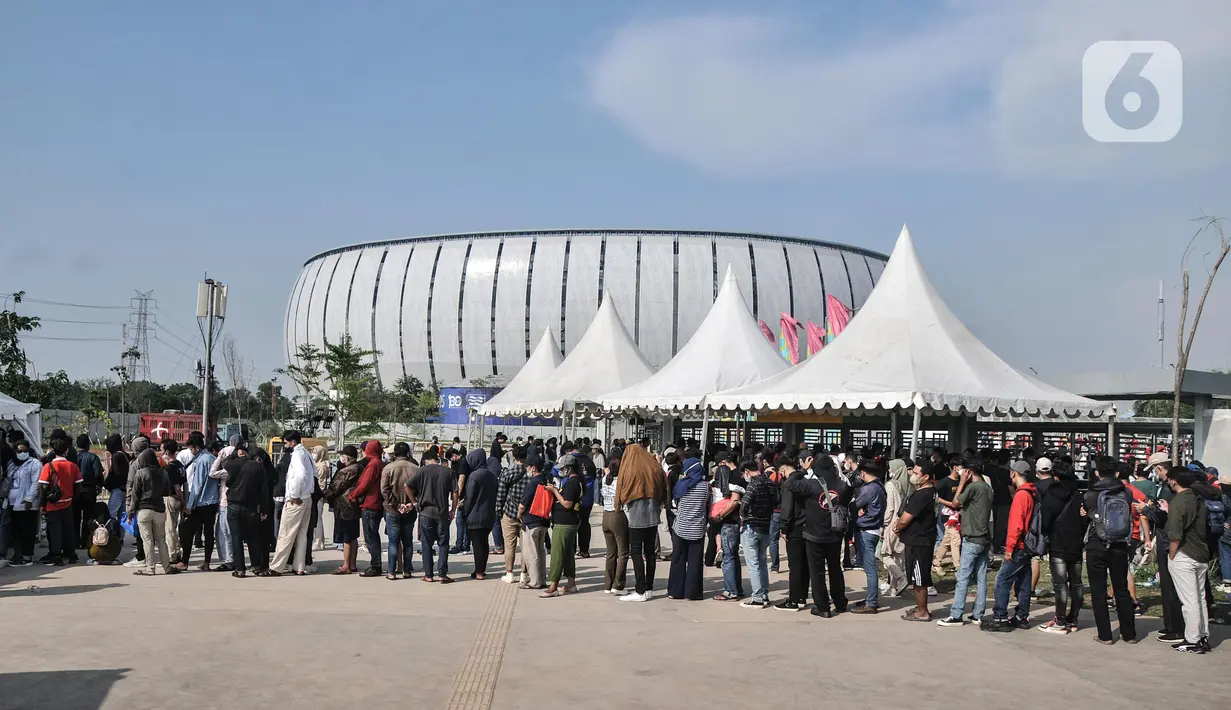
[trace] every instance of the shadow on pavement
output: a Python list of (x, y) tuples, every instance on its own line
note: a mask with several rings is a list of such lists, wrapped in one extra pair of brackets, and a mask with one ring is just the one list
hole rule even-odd
[(33, 710), (44, 708), (55, 708), (59, 710), (98, 710), (106, 698), (113, 684), (124, 677), (130, 669), (101, 669), (93, 670), (33, 672), (21, 673), (0, 673), (0, 710), (16, 709)]
[(30, 584), (20, 588), (0, 590), (0, 599), (30, 596), (52, 596), (85, 593), (112, 588), (125, 587), (129, 585), (116, 583), (93, 585), (75, 585), (44, 587), (34, 584)]

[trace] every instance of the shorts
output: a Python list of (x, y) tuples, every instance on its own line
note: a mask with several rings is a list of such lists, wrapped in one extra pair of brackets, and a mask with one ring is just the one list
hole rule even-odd
[(933, 586), (931, 571), (934, 555), (934, 548), (930, 546), (907, 545), (905, 552), (905, 572), (912, 585), (923, 588), (928, 588)]
[(341, 544), (353, 543), (358, 540), (360, 531), (360, 520), (356, 519), (350, 520), (339, 518), (337, 520), (337, 525), (334, 534), (334, 543)]
[(1130, 541), (1128, 548), (1130, 569), (1135, 572), (1139, 568), (1143, 566), (1149, 562), (1149, 553), (1142, 541), (1134, 539)]

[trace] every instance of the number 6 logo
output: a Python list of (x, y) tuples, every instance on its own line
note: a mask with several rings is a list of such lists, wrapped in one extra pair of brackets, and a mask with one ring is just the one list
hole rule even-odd
[(1082, 120), (1085, 131), (1093, 139), (1100, 142), (1166, 142), (1175, 137), (1182, 126), (1183, 110), (1183, 72), (1182, 57), (1174, 45), (1164, 41), (1101, 41), (1093, 44), (1084, 53), (1082, 65)]

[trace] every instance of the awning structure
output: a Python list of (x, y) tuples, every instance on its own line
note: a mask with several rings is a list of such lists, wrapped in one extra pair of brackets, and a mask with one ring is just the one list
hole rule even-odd
[(874, 291), (843, 333), (809, 361), (760, 382), (705, 397), (705, 406), (721, 410), (765, 411), (769, 410), (847, 412), (863, 410), (925, 409), (935, 412), (997, 413), (1054, 417), (1099, 416), (1110, 406), (1060, 389), (1022, 373), (999, 358), (966, 328), (941, 298), (923, 270), (907, 227), (903, 227), (888, 263)]
[(546, 329), (531, 356), (504, 388), (480, 407), (478, 412), (485, 416), (505, 416), (508, 412), (508, 404), (536, 397), (564, 359), (557, 342), (550, 329)]
[(790, 366), (766, 340), (744, 298), (732, 267), (728, 266), (724, 280), (714, 304), (694, 334), (672, 359), (655, 374), (642, 382), (599, 398), (598, 403), (606, 412), (640, 411), (669, 413), (699, 408), (707, 394), (754, 383), (784, 371)]
[(24, 403), (0, 392), (0, 421), (11, 422), (23, 431), (33, 450), (41, 452), (41, 405)]
[(601, 305), (586, 332), (559, 366), (546, 377), (541, 378), (528, 392), (520, 390), (506, 398), (503, 393), (486, 404), (480, 411), (485, 415), (515, 416), (524, 414), (557, 415), (572, 410), (579, 405), (596, 402), (604, 395), (645, 380), (655, 372), (637, 347), (616, 310), (614, 299), (605, 293)]

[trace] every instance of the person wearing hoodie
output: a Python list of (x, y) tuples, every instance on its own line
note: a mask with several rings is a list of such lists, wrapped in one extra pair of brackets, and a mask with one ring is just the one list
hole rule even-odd
[(399, 568), (403, 579), (413, 578), (414, 528), (417, 517), (412, 498), (406, 486), (419, 467), (411, 461), (410, 445), (406, 442), (398, 442), (393, 449), (393, 459), (384, 467), (381, 477), (381, 497), (384, 508), (386, 532), (388, 536), (387, 563), (388, 567), (386, 578), (397, 581)]
[(146, 551), (144, 566), (133, 573), (140, 576), (155, 575), (155, 550), (165, 574), (176, 574), (180, 571), (173, 566), (166, 540), (166, 528), (165, 498), (169, 488), (168, 479), (147, 439), (139, 436), (134, 442), (134, 449), (137, 453), (134, 472), (130, 475), (131, 493), (128, 498), (127, 509), (130, 517), (135, 517)]
[(224, 466), (228, 490), (227, 523), (230, 529), (228, 538), (231, 544), (232, 576), (243, 579), (246, 575), (244, 545), (246, 541), (254, 576), (267, 577), (268, 550), (260, 531), (260, 521), (270, 515), (268, 483), (264, 463), (258, 458), (250, 455), (248, 443), (240, 441), (235, 444)]
[(867, 586), (865, 599), (854, 604), (853, 613), (862, 614), (876, 614), (879, 606), (879, 589), (876, 562), (876, 548), (881, 539), (882, 530), (887, 498), (887, 491), (881, 479), (881, 469), (874, 464), (868, 463), (861, 463), (858, 470), (863, 483), (852, 506), (856, 512), (855, 526), (856, 530), (856, 542), (866, 579)]
[[(1223, 501), (1222, 489), (1218, 484), (1218, 469), (1201, 467), (1195, 462), (1188, 467), (1197, 471), (1199, 475), (1191, 488), (1198, 498), (1205, 502), (1207, 513), (1207, 548), (1209, 555), (1208, 565), (1211, 569), (1220, 557), (1219, 550), (1226, 523), (1226, 511)], [(1206, 575), (1204, 581), (1204, 596), (1207, 610), (1212, 610), (1214, 605), (1213, 587), (1211, 583), (1211, 575)], [(1224, 578), (1231, 574), (1222, 567), (1220, 576)]]
[(499, 458), (491, 456), (485, 458), (482, 449), (474, 449), (467, 455), (471, 471), (467, 477), (463, 503), (464, 512), (474, 555), (474, 570), (471, 574), (472, 579), (481, 580), (485, 579), (489, 552), (489, 535), (496, 522), (496, 501), (499, 485), (498, 472), (501, 467)]
[(1083, 498), (1081, 513), (1091, 526), (1085, 545), (1087, 574), (1090, 586), (1091, 602), (1097, 629), (1096, 640), (1105, 645), (1114, 643), (1107, 601), (1108, 580), (1114, 595), (1121, 639), (1129, 643), (1136, 643), (1137, 637), (1132, 599), (1127, 587), (1131, 525), (1122, 540), (1116, 537), (1116, 531), (1108, 530), (1109, 524), (1101, 518), (1100, 499), (1123, 498), (1124, 507), (1131, 511), (1133, 499), (1123, 482), (1117, 478), (1117, 462), (1109, 456), (1099, 456), (1095, 463), (1095, 479)]
[(789, 475), (784, 485), (795, 497), (795, 505), (802, 505), (805, 514), (802, 535), (805, 547), (814, 604), (811, 614), (823, 618), (832, 618), (835, 612), (844, 614), (847, 610), (842, 560), (847, 525), (835, 528), (832, 512), (839, 508), (849, 508), (852, 496), (851, 488), (838, 473), (828, 456), (814, 458), (810, 455), (805, 459), (803, 469), (797, 469)]
[(914, 465), (912, 460), (903, 455), (888, 462), (889, 480), (885, 488), (886, 496), (881, 547), (881, 562), (885, 569), (887, 577), (886, 583), (880, 588), (880, 592), (891, 597), (897, 596), (905, 590), (907, 583), (905, 571), (905, 547), (899, 537), (894, 525), (902, 506), (914, 490), (913, 486), (910, 482), (910, 473)]
[(362, 524), (365, 543), (370, 556), (370, 566), (359, 576), (366, 577), (383, 576), (381, 555), (382, 549), (379, 526), (383, 516), (383, 506), (381, 501), (380, 486), (381, 475), (383, 468), (383, 450), (379, 440), (371, 439), (365, 445), (366, 463), (357, 485), (349, 495), (350, 501), (360, 503)]
[(673, 487), (671, 495), (675, 505), (675, 520), (672, 528), (673, 538), (672, 556), (668, 582), (668, 596), (673, 599), (701, 600), (703, 593), (703, 557), (710, 495), (709, 488), (705, 483), (705, 472), (697, 451), (688, 450), (688, 456), (683, 463), (683, 474)]
[[(1037, 491), (1034, 484), (1035, 477), (1030, 464), (1024, 461), (1016, 461), (1010, 467), (1010, 484), (1015, 487), (1006, 519), (1004, 557), (995, 582), (993, 618), (984, 630), (998, 632), (1010, 632), (1018, 628), (1027, 628), (1029, 624), (1029, 606), (1032, 590), (1030, 586), (1032, 556), (1025, 548), (1025, 537), (1036, 503)], [(1008, 612), (1010, 597), (1015, 592), (1018, 604), (1011, 619)]]
[(1055, 603), (1055, 617), (1040, 628), (1043, 633), (1066, 634), (1077, 630), (1078, 616), (1083, 603), (1082, 560), (1083, 547), (1088, 521), (1081, 515), (1082, 495), (1078, 489), (1076, 476), (1069, 469), (1057, 469), (1048, 486), (1040, 495), (1041, 530), (1048, 540), (1048, 556)]
[(182, 571), (186, 566), (182, 558), (182, 553), (178, 533), (185, 496), (186, 472), (182, 464), (177, 460), (178, 444), (172, 439), (164, 439), (159, 446), (160, 457), (168, 482), (167, 496), (164, 501), (167, 514), (166, 528), (167, 546), (171, 553), (173, 564)]
[(190, 434), (187, 442), (191, 457), (186, 468), (186, 499), (183, 509), (183, 519), (179, 536), (181, 543), (181, 562), (188, 564), (194, 538), (199, 531), (203, 532), (204, 542), (204, 559), (199, 569), (203, 571), (210, 571), (215, 542), (215, 528), (220, 499), (220, 480), (209, 475), (217, 458), (207, 449), (203, 433), (194, 431)]
[(286, 567), (294, 551), (294, 571), (297, 576), (307, 575), (306, 563), (308, 547), (308, 533), (312, 504), (312, 497), (315, 486), (315, 465), (310, 454), (302, 444), (302, 436), (297, 430), (288, 430), (283, 433), (283, 459), (289, 459), (286, 475), (283, 481), (283, 492), (282, 513), (275, 552), (270, 565), (270, 576), (278, 576), (287, 571)]

